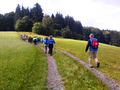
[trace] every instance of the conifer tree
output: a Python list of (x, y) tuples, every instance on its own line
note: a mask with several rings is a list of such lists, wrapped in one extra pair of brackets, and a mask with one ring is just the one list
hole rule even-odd
[(18, 4), (15, 12), (14, 21), (14, 25), (15, 25), (17, 20), (20, 18), (21, 18), (21, 14), (20, 5)]

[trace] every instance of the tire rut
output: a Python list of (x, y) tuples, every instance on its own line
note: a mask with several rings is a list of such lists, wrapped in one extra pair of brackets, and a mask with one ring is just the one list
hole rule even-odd
[[(61, 81), (61, 77), (58, 71), (56, 62), (54, 58), (48, 54), (46, 54), (48, 66), (47, 69), (48, 69), (47, 72), (47, 87), (49, 87), (49, 89), (47, 90), (64, 90), (63, 87), (63, 81)], [(38, 45), (36, 45), (40, 48), (44, 51), (46, 50), (42, 47)]]
[(105, 83), (109, 88), (110, 86), (111, 90), (120, 90), (120, 86), (114, 79), (110, 79), (109, 76), (105, 75), (101, 72), (98, 70), (94, 68), (90, 68), (88, 64), (78, 58), (71, 54), (63, 50), (56, 48), (59, 50), (68, 55), (79, 62), (81, 64), (84, 66), (90, 71), (94, 74), (100, 79), (104, 82), (102, 83)]

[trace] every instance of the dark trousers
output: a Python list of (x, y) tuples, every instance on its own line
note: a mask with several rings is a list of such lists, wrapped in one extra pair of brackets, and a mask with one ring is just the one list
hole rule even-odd
[(35, 39), (34, 41), (34, 45), (37, 45), (37, 41)]
[(45, 47), (45, 53), (47, 53), (47, 44)]
[(49, 44), (49, 54), (52, 55), (53, 44)]

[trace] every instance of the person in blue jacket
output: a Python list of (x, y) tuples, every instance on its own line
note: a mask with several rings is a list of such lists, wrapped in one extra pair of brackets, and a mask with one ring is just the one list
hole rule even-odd
[(37, 45), (38, 39), (39, 38), (35, 37), (33, 39), (34, 45)]
[(52, 56), (53, 45), (55, 42), (53, 38), (52, 40), (52, 35), (50, 35), (50, 39), (48, 41), (49, 50), (49, 54)]
[(90, 40), (89, 38), (85, 51), (85, 53), (86, 53), (89, 47), (89, 64), (90, 68), (93, 68), (92, 61), (92, 55), (97, 65), (97, 69), (100, 65), (100, 64), (97, 57), (98, 45), (95, 49), (92, 44), (93, 42), (93, 40), (99, 41), (95, 38), (94, 39), (94, 35), (92, 34), (89, 35)]
[(47, 53), (47, 49), (48, 43), (48, 37), (46, 37), (45, 39), (44, 37), (43, 44), (45, 47), (45, 53)]

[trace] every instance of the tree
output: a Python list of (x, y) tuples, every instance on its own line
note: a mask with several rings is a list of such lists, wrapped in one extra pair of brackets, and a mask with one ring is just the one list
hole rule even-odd
[(15, 26), (15, 30), (18, 32), (20, 29), (20, 20), (19, 18), (16, 22)]
[(54, 36), (61, 36), (61, 31), (56, 29), (55, 31), (54, 29)]
[(29, 16), (30, 17), (29, 13), (29, 9), (28, 6), (26, 10), (26, 8), (23, 7), (25, 6), (22, 6), (21, 14), (21, 18), (23, 18), (25, 16)]
[(111, 39), (110, 43), (111, 45), (120, 46), (119, 44), (120, 38), (118, 37), (120, 37), (118, 32), (116, 31), (111, 31), (110, 34)]
[[(59, 24), (57, 25), (61, 25), (59, 26), (60, 28), (59, 27), (60, 31), (62, 27), (63, 29), (64, 27), (64, 19), (62, 14), (59, 13), (58, 12), (54, 18), (54, 23)], [(55, 28), (53, 29), (57, 29), (58, 28)]]
[(75, 22), (73, 18), (74, 17), (66, 16), (64, 20), (65, 26), (69, 26), (70, 29), (73, 33), (74, 31), (74, 24)]
[(35, 22), (32, 28), (32, 32), (43, 35), (45, 34), (45, 30), (44, 32), (43, 27), (41, 23), (40, 22), (36, 22), (36, 24)]
[(74, 39), (81, 40), (83, 40), (83, 36), (80, 34), (76, 34), (78, 33), (74, 32)]
[(62, 37), (67, 38), (72, 38), (72, 33), (69, 28), (69, 26), (65, 27), (67, 28), (63, 28), (61, 29), (62, 35)]
[(35, 5), (35, 8), (34, 6), (32, 10), (31, 8), (31, 17), (33, 20), (33, 22), (42, 22), (43, 15), (42, 11), (43, 12), (42, 8), (41, 7), (37, 2)]
[(16, 24), (15, 27), (16, 30), (19, 31), (32, 31), (32, 23), (28, 16), (24, 16), (21, 20), (19, 19)]
[(4, 15), (0, 14), (0, 31), (6, 30), (5, 23), (5, 19)]
[(54, 22), (54, 15), (52, 13), (51, 17)]
[(88, 27), (83, 27), (83, 40), (88, 40), (89, 38), (90, 33), (91, 35), (91, 29)]
[(11, 31), (12, 30), (13, 32), (14, 28), (14, 12), (9, 12), (11, 13), (7, 13), (4, 15), (5, 19), (5, 26), (7, 31)]
[(43, 26), (46, 31), (46, 35), (49, 35), (54, 33), (54, 31), (52, 27), (53, 20), (52, 19), (49, 15), (45, 15), (43, 18), (42, 23)]
[(61, 25), (56, 23), (53, 23), (52, 25), (53, 29), (61, 30)]
[(101, 41), (102, 43), (111, 44), (110, 41), (111, 43), (110, 32), (111, 31), (106, 30), (102, 30), (101, 33), (102, 33), (101, 37)]
[(15, 25), (16, 23), (16, 21), (21, 18), (21, 14), (20, 5), (18, 4), (15, 12), (14, 23)]
[(75, 21), (74, 24), (74, 32), (76, 32), (78, 34), (83, 34), (82, 29), (83, 31), (83, 29), (82, 25), (80, 21)]

